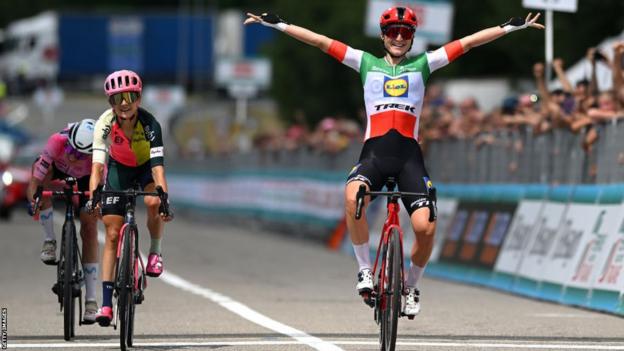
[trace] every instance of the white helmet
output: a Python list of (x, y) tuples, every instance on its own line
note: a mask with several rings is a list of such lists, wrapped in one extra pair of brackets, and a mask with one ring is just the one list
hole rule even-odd
[(81, 121), (73, 124), (70, 128), (68, 132), (68, 139), (69, 143), (72, 147), (78, 151), (87, 154), (92, 154), (93, 136), (94, 130), (95, 120), (91, 119), (85, 119)]

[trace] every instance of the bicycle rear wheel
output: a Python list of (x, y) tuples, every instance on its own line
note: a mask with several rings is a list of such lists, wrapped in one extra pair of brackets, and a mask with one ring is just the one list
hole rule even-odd
[(129, 326), (130, 318), (129, 318), (132, 300), (132, 279), (131, 281), (132, 273), (133, 251), (132, 247), (133, 237), (132, 239), (133, 232), (129, 226), (126, 226), (123, 233), (123, 238), (120, 263), (118, 271), (117, 280), (119, 292), (118, 303), (118, 316), (120, 323), (120, 347), (122, 351), (126, 351), (126, 346), (132, 346), (127, 344), (128, 336), (130, 330)]
[(63, 300), (64, 322), (64, 338), (67, 342), (75, 335), (74, 331), (75, 317), (75, 302), (73, 294), (73, 278), (72, 280), (75, 264), (75, 243), (73, 239), (75, 236), (75, 227), (68, 222), (63, 227), (63, 232), (61, 256), (59, 264), (62, 264)]
[(398, 317), (400, 313), (401, 293), (401, 250), (398, 229), (392, 228), (389, 234), (389, 243), (387, 249), (386, 257), (385, 298), (384, 308), (381, 315), (382, 342), (381, 349), (384, 351), (394, 351), (395, 349), (398, 325)]

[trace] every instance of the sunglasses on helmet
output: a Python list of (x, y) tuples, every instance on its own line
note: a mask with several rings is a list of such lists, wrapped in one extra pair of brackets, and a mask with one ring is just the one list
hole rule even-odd
[(411, 27), (405, 26), (388, 26), (383, 30), (383, 34), (388, 37), (392, 39), (396, 39), (399, 35), (400, 34), (402, 38), (402, 39), (409, 40), (413, 38), (415, 31), (415, 29)]
[(139, 99), (140, 95), (138, 92), (121, 92), (111, 95), (109, 98), (109, 103), (112, 105), (120, 105), (124, 100), (129, 104), (136, 102)]

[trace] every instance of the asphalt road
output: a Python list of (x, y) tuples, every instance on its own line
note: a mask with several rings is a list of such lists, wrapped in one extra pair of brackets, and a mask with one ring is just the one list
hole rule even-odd
[[(363, 304), (354, 289), (356, 265), (352, 257), (327, 251), (315, 243), (248, 228), (194, 222), (177, 217), (167, 228), (163, 245), (166, 273), (158, 279), (150, 279), (145, 302), (137, 308), (135, 343), (137, 350), (377, 350), (378, 331), (370, 309)], [(415, 320), (399, 319), (398, 350), (536, 350), (598, 349), (624, 350), (624, 318), (541, 302), (479, 288), (425, 278), (422, 283), (422, 312)], [(16, 213), (11, 222), (0, 222), (0, 305), (6, 312), (8, 349), (118, 350), (118, 331), (93, 325), (78, 327), (76, 341), (64, 342), (62, 335), (62, 315), (50, 288), (55, 278), (55, 269), (42, 264), (38, 258), (42, 237), (40, 226), (22, 213)], [(143, 224), (145, 216), (139, 213), (144, 249), (148, 247), (148, 236)], [(57, 239), (60, 235), (61, 214), (57, 213)]]

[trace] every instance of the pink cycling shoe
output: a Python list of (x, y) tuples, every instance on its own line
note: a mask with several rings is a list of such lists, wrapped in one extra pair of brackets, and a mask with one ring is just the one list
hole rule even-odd
[(148, 262), (146, 270), (146, 274), (151, 277), (158, 277), (162, 274), (163, 270), (163, 265), (162, 254), (150, 253), (148, 258)]
[(112, 320), (113, 316), (113, 312), (111, 307), (106, 306), (102, 306), (98, 312), (96, 316), (95, 320), (100, 326), (105, 327), (109, 326)]

